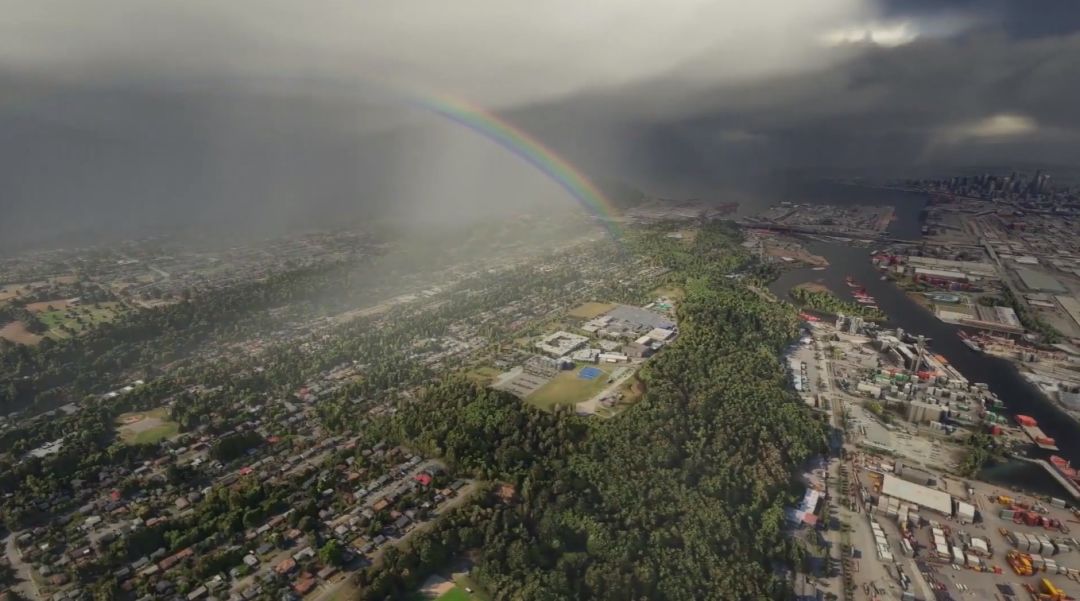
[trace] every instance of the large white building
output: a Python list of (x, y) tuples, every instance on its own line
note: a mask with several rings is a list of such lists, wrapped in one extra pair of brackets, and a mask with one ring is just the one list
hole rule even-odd
[(556, 357), (562, 357), (572, 352), (585, 345), (588, 341), (587, 337), (563, 331), (558, 331), (544, 337), (541, 341), (536, 343), (536, 347), (540, 349), (546, 353)]
[(930, 509), (947, 516), (952, 514), (952, 498), (948, 493), (910, 482), (889, 474), (884, 474), (881, 495)]

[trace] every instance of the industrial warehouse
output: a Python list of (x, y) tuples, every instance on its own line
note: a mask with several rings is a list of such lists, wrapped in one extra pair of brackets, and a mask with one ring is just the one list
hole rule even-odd
[[(1003, 403), (982, 384), (969, 382), (921, 337), (899, 330), (888, 330), (844, 317), (832, 322), (807, 317), (803, 337), (790, 348), (787, 359), (796, 393), (844, 434), (833, 439), (833, 458), (813, 463), (802, 476), (807, 489), (800, 500), (785, 510), (786, 523), (794, 536), (826, 543), (827, 554), (839, 565), (839, 578), (823, 577), (824, 571), (798, 580), (797, 598), (828, 598), (921, 600), (947, 599), (946, 590), (974, 599), (1061, 601), (1080, 595), (1080, 557), (1074, 551), (1080, 544), (1070, 536), (1070, 523), (1080, 523), (1080, 514), (1069, 508), (1069, 500), (1080, 503), (1080, 487), (1063, 488), (1062, 498), (1032, 497), (958, 475), (970, 447), (965, 446), (972, 432), (986, 432), (1017, 448), (1031, 444), (1052, 449), (1055, 441), (1044, 434), (1030, 416), (1015, 416), (1015, 421), (1002, 415)], [(1032, 462), (1063, 482), (1078, 476), (1065, 460), (1052, 455), (1053, 462)]]

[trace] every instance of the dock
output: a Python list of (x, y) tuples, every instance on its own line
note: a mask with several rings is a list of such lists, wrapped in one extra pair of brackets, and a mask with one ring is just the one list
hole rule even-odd
[(1052, 440), (1037, 426), (1020, 425), (1021, 430), (1032, 440), (1035, 445), (1044, 450), (1057, 451), (1061, 450), (1054, 444), (1047, 443), (1040, 441)]
[(1047, 472), (1071, 495), (1074, 500), (1080, 500), (1080, 486), (1067, 478), (1056, 469), (1048, 461), (1040, 459), (1032, 459), (1014, 454), (1012, 458), (1039, 465)]

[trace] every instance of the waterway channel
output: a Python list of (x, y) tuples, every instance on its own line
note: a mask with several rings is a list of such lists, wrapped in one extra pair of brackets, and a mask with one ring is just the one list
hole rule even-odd
[[(1080, 465), (1080, 426), (1022, 376), (1011, 362), (975, 352), (961, 342), (957, 327), (940, 321), (889, 281), (883, 281), (869, 259), (873, 248), (846, 243), (803, 241), (808, 250), (827, 259), (831, 266), (821, 271), (804, 268), (790, 270), (782, 274), (769, 288), (778, 296), (786, 299), (791, 288), (803, 282), (819, 282), (843, 298), (853, 298), (844, 278), (851, 276), (870, 293), (887, 316), (887, 327), (898, 327), (909, 333), (927, 335), (931, 351), (943, 356), (962, 374), (972, 382), (983, 382), (1002, 400), (1009, 415), (1024, 414), (1034, 417), (1045, 432), (1054, 439), (1061, 450), (1058, 454)], [(919, 217), (927, 201), (923, 195), (886, 190), (838, 186), (827, 202), (838, 204), (893, 205), (896, 209), (896, 217), (888, 232), (898, 238), (917, 239), (921, 228)], [(1025, 489), (1052, 493), (1058, 486), (1042, 469), (1008, 464), (1006, 468), (987, 470), (986, 476), (1003, 484), (1017, 485)], [(1038, 452), (1032, 445), (1034, 457), (1045, 457), (1049, 454)]]

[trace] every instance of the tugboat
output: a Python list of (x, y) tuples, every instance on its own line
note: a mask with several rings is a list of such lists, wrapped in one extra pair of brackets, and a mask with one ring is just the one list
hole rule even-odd
[(958, 332), (959, 335), (963, 343), (970, 349), (976, 352), (982, 352), (983, 350), (981, 346), (972, 338), (963, 332)]

